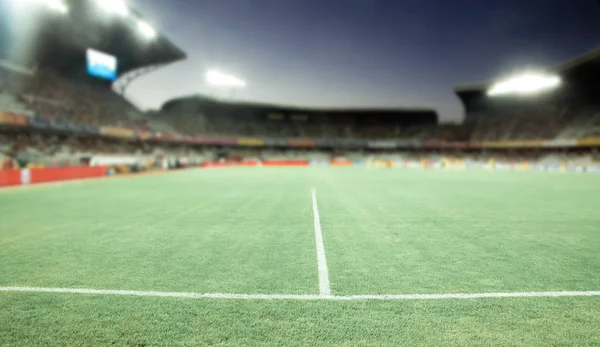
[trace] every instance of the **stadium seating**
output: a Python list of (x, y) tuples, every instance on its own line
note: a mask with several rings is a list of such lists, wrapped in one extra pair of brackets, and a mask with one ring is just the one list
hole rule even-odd
[(82, 123), (88, 125), (118, 125), (124, 127), (136, 128), (145, 126), (143, 122), (136, 122), (136, 119), (140, 119), (139, 111), (132, 106), (105, 86), (99, 87), (92, 84), (65, 78), (50, 70), (40, 70), (26, 84), (20, 95), (23, 102), (38, 115), (49, 120), (61, 120)]
[(148, 113), (149, 120), (161, 122), (179, 133), (194, 136), (202, 135), (232, 137), (288, 138), (315, 139), (360, 139), (367, 140), (390, 139), (425, 139), (433, 132), (437, 131), (436, 127), (418, 126), (409, 126), (405, 127), (384, 125), (363, 126), (356, 124), (332, 123), (319, 123), (284, 121), (265, 120), (254, 117), (248, 120), (230, 119), (226, 117), (212, 116), (200, 110), (196, 112), (164, 111)]
[(477, 120), (470, 137), (470, 141), (492, 141), (536, 139), (541, 140), (564, 139), (574, 139), (600, 136), (600, 110), (593, 108), (587, 108), (578, 110), (565, 108), (561, 108), (533, 111), (529, 110), (498, 113), (494, 112), (481, 113), (474, 116)]
[(48, 69), (39, 70), (32, 75), (10, 73), (0, 68), (0, 110), (30, 116), (38, 116), (50, 121), (67, 121), (96, 126), (105, 125), (173, 134), (177, 133), (192, 136), (253, 137), (279, 139), (336, 139), (444, 141), (470, 141), (474, 142), (537, 139), (569, 139), (600, 136), (600, 110), (595, 107), (570, 107), (544, 103), (490, 108), (471, 115), (473, 122), (458, 126), (362, 124), (349, 121), (337, 121), (309, 122), (301, 120), (279, 120), (260, 117), (251, 111), (238, 111), (247, 113), (247, 117), (232, 117), (216, 112), (214, 108), (202, 108), (194, 107), (155, 111), (143, 114), (105, 85), (97, 85), (64, 77)]
[(31, 165), (49, 167), (53, 167), (79, 165), (88, 161), (93, 157), (101, 155), (106, 155), (128, 157), (134, 157), (139, 159), (163, 157), (176, 158), (198, 164), (204, 160), (212, 160), (212, 152), (198, 148), (192, 148), (186, 145), (149, 143), (103, 138), (96, 136), (73, 136), (55, 135), (39, 133), (33, 134), (11, 132), (9, 133), (0, 133), (0, 160), (15, 159), (21, 167)]
[[(289, 111), (283, 118), (271, 113), (274, 106), (247, 104), (228, 104), (200, 97), (197, 103), (181, 102), (174, 107), (164, 107), (159, 111), (143, 113), (113, 91), (105, 84), (70, 78), (46, 68), (40, 70), (20, 73), (0, 69), (0, 112), (28, 116), (33, 121), (41, 119), (53, 122), (70, 122), (94, 126), (116, 126), (133, 130), (143, 130), (150, 134), (169, 134), (171, 140), (186, 139), (179, 135), (229, 138), (234, 143), (240, 138), (256, 138), (286, 142), (294, 139), (317, 140), (362, 140), (362, 144), (375, 143), (371, 148), (386, 149), (385, 140), (392, 140), (394, 150), (367, 153), (363, 150), (337, 152), (335, 144), (319, 150), (277, 149), (272, 148), (236, 150), (225, 148), (228, 156), (246, 159), (301, 160), (327, 161), (338, 158), (360, 161), (369, 158), (383, 160), (458, 158), (480, 160), (491, 157), (507, 160), (534, 160), (542, 162), (588, 162), (597, 160), (597, 153), (588, 151), (583, 155), (570, 152), (565, 153), (503, 152), (466, 154), (445, 149), (439, 153), (397, 150), (394, 141), (407, 143), (420, 142), (435, 148), (437, 143), (480, 143), (500, 141), (537, 140), (574, 140), (584, 138), (600, 137), (600, 108), (587, 102), (559, 102), (553, 99), (492, 103), (469, 113), (467, 123), (460, 125), (378, 122), (377, 118), (340, 115), (327, 115), (327, 111), (308, 117), (300, 111)], [(191, 144), (168, 145), (136, 140), (113, 140), (99, 137), (97, 127), (93, 136), (68, 136), (52, 134), (21, 134), (4, 136), (0, 151), (3, 159), (12, 158), (24, 163), (38, 163), (44, 165), (69, 165), (91, 156), (100, 154), (140, 156), (168, 154), (179, 157), (207, 158), (202, 147)], [(378, 148), (377, 141), (383, 143)]]

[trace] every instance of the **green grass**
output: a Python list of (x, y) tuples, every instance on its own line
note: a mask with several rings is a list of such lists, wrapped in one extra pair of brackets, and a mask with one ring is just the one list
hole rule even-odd
[[(430, 171), (414, 170), (320, 169), (249, 169), (190, 171), (171, 174), (0, 191), (0, 286), (27, 286), (189, 292), (271, 294), (318, 294), (318, 276), (310, 189), (316, 188), (332, 292), (336, 295), (367, 294), (401, 294), (600, 290), (600, 175), (586, 174)], [(600, 297), (522, 298), (416, 301), (256, 301), (141, 297), (71, 294), (0, 292), (0, 346), (88, 345), (169, 346), (219, 345), (408, 346), (476, 345), (485, 346), (600, 346)]]
[(600, 287), (600, 212), (600, 176), (559, 174), (497, 172), (410, 172), (377, 173), (370, 176), (354, 171), (347, 175), (327, 175), (319, 190), (322, 224), (331, 275), (332, 289), (338, 294), (381, 293), (422, 293), (596, 290)]

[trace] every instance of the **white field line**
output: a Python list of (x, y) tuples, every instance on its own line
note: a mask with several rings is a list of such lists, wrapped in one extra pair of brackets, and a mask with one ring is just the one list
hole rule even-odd
[(506, 298), (554, 297), (587, 297), (600, 296), (600, 291), (573, 291), (551, 292), (510, 292), (488, 293), (458, 293), (436, 294), (412, 294), (368, 295), (354, 295), (340, 296), (330, 295), (326, 296), (322, 295), (284, 294), (243, 294), (209, 293), (171, 292), (145, 291), (123, 290), (109, 290), (74, 288), (55, 288), (33, 287), (0, 287), (0, 292), (20, 292), (53, 293), (129, 296), (160, 297), (182, 298), (193, 299), (219, 299), (242, 300), (316, 300), (339, 301), (370, 300), (428, 300), (461, 299)]
[(312, 190), (312, 200), (314, 220), (315, 237), (316, 241), (317, 259), (318, 264), (319, 286), (321, 296), (330, 296), (331, 292), (329, 280), (328, 269), (326, 261), (325, 248), (324, 250), (323, 240), (318, 209), (316, 194), (316, 190), (314, 187)]

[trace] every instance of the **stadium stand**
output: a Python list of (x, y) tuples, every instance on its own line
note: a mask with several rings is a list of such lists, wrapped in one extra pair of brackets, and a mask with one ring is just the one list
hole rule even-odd
[[(73, 15), (67, 18), (51, 18), (43, 22), (43, 29), (38, 34), (39, 47), (24, 59), (0, 60), (0, 159), (5, 167), (38, 165), (51, 166), (90, 165), (92, 157), (135, 161), (169, 157), (171, 161), (198, 163), (202, 160), (227, 161), (301, 160), (314, 163), (345, 162), (363, 163), (368, 160), (402, 163), (408, 162), (497, 161), (507, 163), (530, 161), (551, 165), (594, 165), (599, 161), (597, 148), (600, 144), (600, 93), (596, 88), (600, 74), (600, 49), (550, 69), (562, 77), (563, 85), (554, 91), (530, 97), (505, 96), (492, 98), (487, 95), (489, 83), (456, 87), (455, 91), (465, 107), (466, 119), (462, 125), (439, 125), (437, 112), (431, 109), (323, 109), (224, 101), (197, 95), (173, 99), (165, 103), (160, 110), (142, 113), (115, 91), (116, 84), (88, 76), (85, 70), (86, 49), (90, 47), (118, 56), (120, 76), (136, 75), (138, 70), (183, 59), (186, 55), (161, 35), (151, 40), (140, 40), (131, 23), (116, 21), (109, 26), (98, 23), (90, 12), (91, 1), (67, 1)], [(74, 32), (86, 33), (75, 37)], [(133, 9), (132, 16), (140, 15)]]
[(492, 141), (538, 139), (544, 140), (561, 139), (576, 139), (600, 135), (598, 127), (600, 123), (600, 93), (596, 87), (600, 81), (600, 49), (596, 49), (569, 62), (548, 69), (562, 77), (562, 85), (555, 90), (541, 95), (525, 96), (512, 96), (490, 97), (486, 93), (491, 84), (487, 83), (455, 87), (455, 91), (464, 105), (466, 114), (465, 126), (472, 129), (471, 141)]
[(32, 78), (27, 80), (19, 95), (21, 102), (38, 116), (49, 121), (62, 121), (79, 123), (87, 125), (112, 125), (130, 128), (147, 128), (145, 120), (140, 120), (142, 114), (124, 99), (102, 84), (98, 86), (91, 81), (80, 81), (64, 78), (54, 71), (50, 70), (42, 70), (36, 72)]
[(193, 148), (183, 144), (151, 144), (146, 142), (104, 138), (97, 136), (81, 136), (40, 133), (5, 132), (0, 134), (0, 162), (15, 160), (15, 166), (24, 167), (63, 167), (93, 164), (94, 160), (101, 158), (105, 161), (112, 158), (111, 164), (121, 161), (132, 162), (155, 162), (162, 159), (177, 160), (196, 166), (205, 160), (213, 160), (212, 151), (197, 147)]
[[(69, 15), (65, 16), (39, 11), (35, 4), (17, 8), (25, 9), (28, 15), (34, 16), (40, 27), (33, 31), (29, 30), (2, 32), (2, 42), (36, 41), (35, 49), (19, 50), (18, 46), (6, 50), (9, 55), (3, 54), (0, 63), (0, 105), (4, 111), (28, 115), (35, 115), (50, 121), (68, 121), (91, 125), (108, 125), (132, 128), (149, 128), (141, 112), (111, 89), (111, 82), (90, 77), (86, 70), (86, 55), (89, 48), (109, 53), (117, 57), (119, 77), (153, 65), (163, 65), (185, 58), (185, 54), (161, 34), (151, 39), (142, 39), (136, 23), (144, 18), (134, 9), (130, 7), (128, 16), (113, 20), (107, 25), (99, 20), (96, 0), (64, 1), (69, 9)], [(3, 13), (10, 20), (11, 13)]]
[[(186, 55), (160, 33), (149, 37), (140, 32), (138, 23), (144, 19), (134, 8), (128, 8), (128, 16), (115, 16), (109, 20), (98, 17), (98, 2), (90, 0), (68, 0), (63, 3), (69, 8), (66, 15), (44, 7), (44, 2), (15, 3), (10, 10), (2, 13), (7, 23), (16, 18), (27, 19), (29, 15), (37, 23), (36, 27), (16, 26), (14, 30), (0, 32), (0, 40), (5, 46), (0, 54), (0, 160), (5, 168), (12, 167), (90, 165), (94, 157), (135, 160), (170, 157), (172, 161), (199, 161), (200, 152), (189, 148), (186, 144), (165, 142), (151, 143), (129, 136), (133, 134), (147, 139), (153, 130), (143, 114), (113, 90), (112, 82), (89, 76), (86, 67), (87, 50), (91, 48), (117, 56), (119, 76), (136, 75), (138, 71), (184, 59)], [(36, 42), (28, 46), (26, 42)]]
[(190, 96), (169, 101), (164, 104), (160, 112), (152, 112), (149, 116), (171, 125), (176, 131), (189, 135), (238, 136), (274, 138), (291, 138), (314, 139), (328, 138), (355, 139), (420, 138), (437, 126), (437, 115), (434, 110), (427, 109), (405, 110), (385, 110), (371, 109), (359, 110), (297, 108), (262, 104), (225, 102), (200, 96)]
[(0, 62), (0, 110), (8, 112), (30, 116), (34, 113), (22, 102), (19, 100), (18, 91), (26, 78), (28, 74), (32, 74), (32, 72), (18, 73), (13, 65), (7, 62)]

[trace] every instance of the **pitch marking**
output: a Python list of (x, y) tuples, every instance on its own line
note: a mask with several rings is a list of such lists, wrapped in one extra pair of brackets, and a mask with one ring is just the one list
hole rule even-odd
[(312, 190), (312, 200), (314, 220), (314, 224), (316, 244), (318, 266), (319, 282), (320, 296), (330, 296), (331, 292), (329, 280), (328, 269), (326, 261), (325, 249), (324, 248), (319, 214), (316, 195), (316, 190), (314, 187)]
[(488, 293), (458, 293), (436, 294), (412, 294), (368, 295), (349, 295), (343, 296), (327, 295), (277, 294), (244, 294), (210, 293), (170, 292), (148, 291), (120, 290), (110, 290), (75, 288), (18, 287), (0, 287), (0, 292), (20, 292), (53, 293), (129, 296), (160, 297), (184, 298), (193, 299), (219, 299), (242, 300), (314, 300), (341, 301), (366, 300), (429, 300), (462, 299), (505, 298), (550, 297), (591, 297), (600, 296), (600, 291), (573, 291), (551, 292), (510, 292)]

